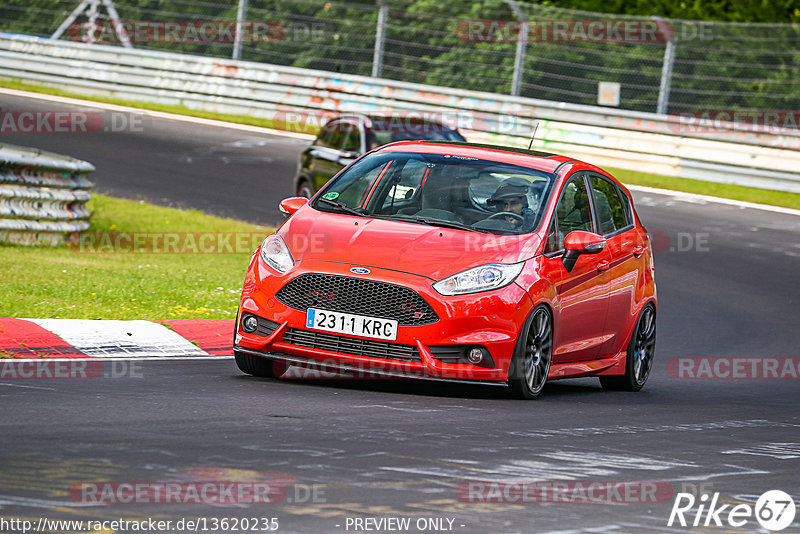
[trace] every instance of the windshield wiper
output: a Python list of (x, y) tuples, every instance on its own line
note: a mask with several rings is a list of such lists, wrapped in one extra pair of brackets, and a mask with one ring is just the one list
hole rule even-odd
[(349, 207), (343, 203), (328, 199), (324, 198), (319, 198), (317, 202), (321, 202), (332, 206), (337, 208), (341, 211), (349, 214), (361, 217), (365, 217), (365, 214), (354, 209)]
[(482, 229), (476, 228), (459, 222), (436, 219), (406, 215), (396, 215), (392, 217), (388, 217), (389, 219), (400, 220), (406, 220), (410, 222), (417, 222), (431, 226), (436, 226), (440, 227), (465, 230), (466, 231), (484, 233), (492, 233)]

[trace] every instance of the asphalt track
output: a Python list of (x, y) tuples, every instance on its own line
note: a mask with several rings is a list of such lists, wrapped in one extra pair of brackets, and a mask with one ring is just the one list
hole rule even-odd
[[(452, 518), (451, 532), (477, 533), (658, 532), (766, 532), (753, 518), (743, 527), (666, 527), (676, 492), (719, 493), (719, 504), (751, 503), (766, 490), (782, 489), (800, 503), (800, 380), (679, 379), (666, 373), (670, 361), (680, 357), (780, 358), (800, 356), (800, 217), (651, 193), (636, 193), (637, 210), (657, 242), (656, 266), (659, 300), (656, 364), (645, 390), (637, 394), (603, 392), (595, 378), (550, 383), (540, 401), (513, 401), (494, 388), (379, 381), (270, 381), (241, 375), (231, 360), (140, 361), (136, 372), (120, 378), (85, 380), (0, 380), (0, 518), (145, 519), (276, 517), (282, 532), (321, 533), (354, 532), (353, 518), (412, 518), (410, 532), (418, 532), (417, 519)], [(67, 153), (94, 162), (99, 191), (271, 224), (278, 220), (276, 201), (290, 192), (290, 181), (303, 141), (153, 118), (140, 133), (5, 135), (3, 141)], [(168, 482), (209, 480), (235, 481), (289, 481), (287, 499), (273, 504), (226, 506), (195, 504), (85, 504), (70, 498), (69, 487), (82, 482)], [(456, 490), (475, 480), (530, 481), (652, 481), (670, 486), (669, 496), (645, 503), (599, 504), (579, 502), (474, 502)], [(63, 105), (1, 95), (2, 109), (62, 109)], [(798, 517), (784, 532), (800, 532)]]

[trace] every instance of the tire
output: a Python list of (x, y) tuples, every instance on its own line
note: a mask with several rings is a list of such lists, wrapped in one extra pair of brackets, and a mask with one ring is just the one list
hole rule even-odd
[(545, 305), (540, 305), (535, 308), (525, 326), (518, 342), (512, 362), (511, 376), (509, 383), (512, 395), (517, 398), (526, 399), (534, 399), (540, 396), (545, 385), (552, 360), (553, 346), (553, 323), (551, 313)]
[(314, 191), (312, 187), (308, 180), (304, 179), (298, 183), (296, 194), (301, 197), (310, 198), (314, 195)]
[(275, 362), (272, 360), (234, 350), (234, 355), (237, 366), (243, 373), (259, 377), (270, 378), (276, 378), (275, 367)]
[(627, 347), (625, 375), (599, 377), (602, 387), (607, 390), (639, 392), (645, 384), (652, 368), (655, 350), (656, 330), (656, 312), (652, 304), (647, 304), (640, 315)]

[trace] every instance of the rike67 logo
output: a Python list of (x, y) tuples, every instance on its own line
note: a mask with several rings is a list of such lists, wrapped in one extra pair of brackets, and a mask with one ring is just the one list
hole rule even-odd
[(796, 512), (795, 503), (791, 496), (780, 490), (771, 490), (764, 493), (759, 497), (754, 505), (744, 503), (733, 506), (729, 504), (719, 505), (719, 493), (714, 493), (710, 500), (708, 494), (703, 494), (697, 499), (692, 493), (677, 493), (667, 525), (671, 527), (676, 523), (681, 526), (704, 527), (730, 527), (741, 528), (750, 523), (755, 519), (762, 528), (771, 531), (782, 531), (793, 523)]

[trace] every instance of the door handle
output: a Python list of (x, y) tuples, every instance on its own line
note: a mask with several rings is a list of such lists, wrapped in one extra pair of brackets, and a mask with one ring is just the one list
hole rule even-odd
[(645, 249), (643, 245), (637, 245), (633, 250), (633, 255), (637, 258), (638, 258), (643, 254)]
[(597, 270), (600, 271), (604, 271), (609, 269), (609, 262), (606, 260), (601, 260), (597, 265)]

